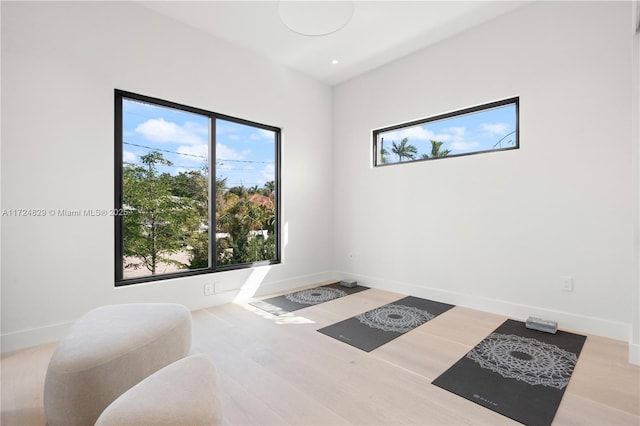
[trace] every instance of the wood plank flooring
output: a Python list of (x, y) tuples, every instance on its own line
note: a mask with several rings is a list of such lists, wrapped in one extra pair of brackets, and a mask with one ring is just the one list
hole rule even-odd
[[(432, 380), (453, 364), (507, 318), (461, 307), (455, 307), (416, 329), (371, 352), (367, 353), (319, 333), (317, 329), (401, 298), (406, 295), (372, 289), (277, 317), (246, 304), (228, 304), (193, 312), (193, 351), (209, 354), (218, 368), (225, 422), (229, 425), (397, 425), (518, 424), (509, 419), (430, 384)], [(627, 363), (627, 345), (623, 342), (589, 335), (554, 421), (558, 425), (640, 425), (640, 368)], [(42, 391), (47, 362), (56, 346), (52, 344), (2, 355), (1, 425), (45, 425), (42, 404)]]

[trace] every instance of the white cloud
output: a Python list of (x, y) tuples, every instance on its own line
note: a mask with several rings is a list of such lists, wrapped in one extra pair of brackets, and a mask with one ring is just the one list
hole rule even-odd
[(241, 160), (245, 159), (250, 152), (248, 151), (238, 152), (221, 143), (216, 143), (216, 158), (219, 160)]
[(127, 150), (123, 151), (123, 162), (128, 163), (134, 164), (137, 163), (138, 159), (137, 155), (129, 151), (125, 151)]
[(275, 165), (273, 164), (267, 164), (262, 170), (262, 177), (264, 178), (265, 182), (270, 181), (274, 181), (275, 179)]
[(273, 141), (275, 136), (274, 132), (269, 130), (263, 129), (256, 129), (256, 131), (255, 132), (251, 134), (250, 139), (253, 140), (262, 140)]
[(382, 136), (387, 140), (397, 141), (398, 142), (405, 138), (412, 142), (427, 141), (434, 140), (443, 142), (458, 141), (462, 140), (465, 136), (466, 130), (464, 127), (451, 127), (443, 129), (441, 133), (436, 133), (422, 126), (416, 126), (386, 133)]
[(502, 136), (506, 134), (510, 128), (508, 124), (504, 123), (486, 123), (481, 125), (482, 130), (492, 135)]
[(192, 122), (188, 122), (181, 126), (173, 122), (167, 121), (163, 118), (151, 119), (144, 122), (137, 126), (135, 130), (148, 140), (156, 142), (169, 142), (189, 144), (199, 144), (206, 143), (206, 136), (209, 130), (202, 125)]
[(458, 151), (468, 151), (480, 146), (479, 142), (472, 141), (468, 141), (458, 140), (460, 141), (455, 141), (450, 144), (449, 146), (451, 150)]
[(409, 139), (409, 142), (423, 140), (429, 140), (434, 138), (435, 134), (431, 131), (420, 126), (416, 126), (408, 128), (402, 129), (385, 133), (382, 136), (387, 140), (396, 141), (398, 142), (405, 138)]
[(444, 130), (450, 136), (451, 140), (459, 140), (463, 139), (466, 135), (466, 128), (464, 127), (449, 127), (442, 130)]
[(457, 126), (442, 128), (442, 133), (437, 135), (434, 139), (438, 141), (446, 142), (442, 149), (448, 149), (452, 151), (464, 151), (462, 152), (473, 150), (480, 146), (480, 143), (476, 141), (470, 141), (466, 139), (473, 136), (473, 134), (470, 135), (465, 127)]
[(197, 145), (184, 145), (180, 146), (176, 149), (176, 153), (183, 154), (183, 159), (187, 159), (191, 161), (197, 161), (199, 162), (208, 160), (208, 144), (199, 144)]

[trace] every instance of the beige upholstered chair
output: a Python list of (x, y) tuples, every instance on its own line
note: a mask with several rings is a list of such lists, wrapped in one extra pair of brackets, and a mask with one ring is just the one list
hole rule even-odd
[(186, 425), (193, 426), (222, 424), (222, 413), (214, 364), (206, 354), (198, 354), (181, 359), (146, 378), (123, 394), (107, 407), (97, 420), (96, 426), (173, 426)]
[(176, 304), (159, 304), (147, 303), (104, 306), (91, 311), (75, 323), (66, 337), (61, 340), (50, 361), (47, 372), (44, 391), (45, 412), (49, 426), (85, 426), (94, 424), (104, 409), (126, 391), (160, 369), (186, 356), (191, 349), (191, 315), (186, 307)]

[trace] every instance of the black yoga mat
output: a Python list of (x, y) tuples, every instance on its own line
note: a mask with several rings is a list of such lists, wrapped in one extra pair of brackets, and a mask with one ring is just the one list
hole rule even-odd
[(527, 329), (524, 323), (512, 320), (507, 320), (461, 359), (431, 383), (519, 422), (529, 425), (550, 425), (554, 417), (585, 341), (585, 336), (559, 331), (555, 335)]
[(252, 302), (249, 304), (275, 315), (280, 315), (325, 302), (352, 294), (368, 289), (368, 287), (358, 285), (358, 286), (350, 288), (340, 286), (339, 282), (304, 290), (297, 291), (263, 300)]
[(368, 352), (427, 322), (433, 318), (453, 307), (454, 306), (410, 296), (399, 300), (318, 330), (324, 334)]

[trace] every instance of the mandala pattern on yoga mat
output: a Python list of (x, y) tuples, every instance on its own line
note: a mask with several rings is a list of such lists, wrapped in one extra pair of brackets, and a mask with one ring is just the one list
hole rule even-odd
[(325, 287), (319, 287), (321, 288), (316, 288), (299, 291), (285, 295), (286, 299), (290, 301), (302, 304), (313, 305), (321, 303), (338, 298), (348, 295), (345, 291), (337, 289)]
[(388, 331), (403, 333), (409, 331), (435, 317), (427, 311), (412, 307), (401, 305), (390, 304), (361, 314), (355, 317), (361, 323), (373, 328)]
[(477, 363), (482, 367), (497, 373), (506, 378), (512, 378), (533, 385), (540, 385), (563, 389), (568, 383), (577, 361), (577, 355), (562, 349), (555, 345), (511, 334), (492, 333), (465, 356)]

